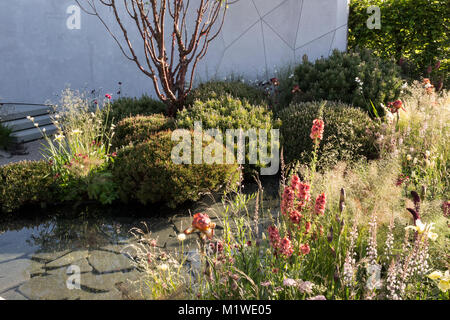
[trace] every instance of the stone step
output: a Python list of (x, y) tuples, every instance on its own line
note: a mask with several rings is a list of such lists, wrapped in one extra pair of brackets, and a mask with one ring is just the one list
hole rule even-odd
[(26, 118), (28, 116), (34, 117), (47, 114), (53, 112), (53, 108), (49, 106), (39, 106), (17, 105), (0, 105), (0, 122), (4, 122), (9, 121)]
[(33, 128), (20, 131), (14, 132), (11, 134), (17, 142), (26, 142), (33, 141), (39, 139), (43, 137), (43, 133), (40, 131), (45, 129), (45, 134), (48, 136), (53, 135), (57, 130), (57, 128), (52, 124), (49, 125), (41, 126), (38, 128), (35, 127)]
[(52, 124), (52, 120), (48, 114), (47, 115), (35, 116), (34, 118), (34, 122), (26, 118), (19, 119), (5, 122), (4, 121), (3, 125), (10, 128), (13, 132), (34, 128), (34, 123), (37, 123), (40, 127), (47, 125)]

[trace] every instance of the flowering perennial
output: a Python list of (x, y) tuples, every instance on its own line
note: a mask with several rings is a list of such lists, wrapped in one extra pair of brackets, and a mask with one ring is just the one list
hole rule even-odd
[(310, 135), (311, 139), (315, 140), (317, 139), (322, 140), (323, 136), (324, 128), (324, 121), (320, 119), (315, 119), (314, 121), (313, 119), (313, 124)]
[(216, 224), (212, 222), (208, 215), (203, 213), (196, 213), (193, 218), (192, 226), (191, 226), (184, 231), (186, 235), (190, 234), (194, 232), (200, 232), (200, 236), (203, 238), (206, 237), (211, 240), (214, 234), (214, 229), (216, 226)]

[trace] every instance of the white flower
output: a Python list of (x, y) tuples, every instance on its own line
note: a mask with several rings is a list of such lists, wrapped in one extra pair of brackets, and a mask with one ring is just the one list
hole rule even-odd
[(54, 140), (56, 141), (60, 141), (64, 139), (64, 135), (62, 134), (58, 134), (60, 135), (56, 135)]
[(319, 296), (310, 297), (312, 298), (307, 298), (307, 300), (326, 300), (326, 298), (322, 295), (317, 295)]
[(292, 79), (294, 76), (294, 74), (292, 74), (287, 78)]
[(160, 264), (162, 265), (158, 265), (157, 268), (158, 270), (163, 271), (167, 271), (169, 268), (170, 267), (166, 264)]
[(283, 280), (283, 285), (286, 286), (296, 286), (297, 284), (297, 283), (294, 279), (288, 278), (287, 278)]
[(427, 149), (425, 153), (426, 157), (430, 157), (431, 154), (429, 150), (428, 151)]
[(311, 294), (314, 284), (312, 282), (308, 281), (304, 281), (300, 280), (298, 287), (301, 292)]
[(76, 134), (75, 135), (83, 133), (82, 132), (82, 131), (78, 129), (76, 129), (72, 131), (72, 134)]
[(434, 223), (424, 223), (419, 219), (417, 219), (414, 226), (408, 226), (404, 229), (406, 230), (410, 229), (414, 230), (420, 234), (424, 234), (428, 236), (428, 238), (434, 241), (437, 239), (438, 235), (432, 231), (434, 228)]
[(39, 126), (39, 123), (34, 123), (34, 126), (37, 127)]
[(179, 233), (177, 237), (179, 241), (185, 241), (186, 239), (186, 235), (183, 233), (180, 234)]
[(408, 154), (406, 157), (406, 158), (409, 162), (412, 158), (412, 156)]
[(439, 279), (443, 277), (443, 275), (441, 271), (435, 271), (428, 275), (428, 276), (430, 279), (435, 280)]

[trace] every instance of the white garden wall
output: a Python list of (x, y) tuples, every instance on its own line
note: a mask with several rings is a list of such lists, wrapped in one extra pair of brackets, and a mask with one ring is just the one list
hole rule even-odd
[[(153, 94), (152, 82), (139, 72), (135, 64), (125, 59), (116, 44), (96, 17), (81, 13), (79, 18), (68, 8), (76, 3), (72, 0), (0, 0), (0, 102), (16, 102), (43, 103), (49, 99), (53, 102), (59, 101), (57, 95), (67, 86), (77, 89), (90, 91), (94, 89), (114, 94), (117, 90), (119, 81), (123, 83), (122, 94), (130, 96), (138, 96), (144, 93)], [(347, 34), (348, 0), (241, 0), (237, 4), (231, 5), (221, 34), (211, 45), (206, 58), (200, 63), (196, 80), (222, 79), (231, 75), (243, 76), (250, 80), (271, 78), (280, 67), (301, 61), (301, 57), (306, 53), (311, 60), (324, 56), (328, 56), (333, 48), (346, 49)], [(107, 10), (102, 10), (103, 15), (108, 23), (114, 27), (113, 15)], [(199, 0), (191, 0), (192, 8), (194, 3)]]

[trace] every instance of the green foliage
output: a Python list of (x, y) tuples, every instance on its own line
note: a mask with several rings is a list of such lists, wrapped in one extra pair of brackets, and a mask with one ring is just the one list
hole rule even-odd
[[(333, 166), (340, 160), (353, 161), (364, 158), (372, 159), (378, 156), (375, 144), (375, 135), (378, 125), (364, 112), (358, 109), (342, 103), (334, 102), (327, 102), (323, 110), (323, 118), (325, 126), (323, 138), (318, 151), (318, 160), (322, 168)], [(279, 115), (283, 124), (281, 130), (284, 159), (288, 162), (297, 160), (304, 164), (310, 163), (314, 144), (310, 136), (313, 120), (319, 117), (319, 106), (322, 104), (318, 102), (309, 102), (305, 103), (294, 104), (282, 110)]]
[(111, 105), (110, 119), (112, 119), (115, 123), (125, 118), (138, 115), (150, 115), (160, 113), (165, 113), (167, 108), (165, 104), (158, 100), (153, 99), (147, 96), (148, 95), (144, 95), (140, 98), (136, 98), (122, 97), (112, 102)]
[(108, 172), (100, 172), (92, 174), (88, 177), (87, 188), (87, 192), (90, 199), (94, 199), (98, 201), (103, 204), (110, 204), (118, 197), (117, 190), (117, 185), (114, 183), (112, 173)]
[[(403, 58), (409, 61), (404, 64), (404, 69), (409, 77), (416, 78), (420, 76), (431, 76), (426, 72), (429, 66), (434, 66), (439, 60), (441, 64), (440, 70), (433, 70), (431, 77), (435, 79), (447, 82), (449, 78), (450, 57), (450, 47), (448, 26), (450, 21), (450, 6), (448, 0), (364, 0), (352, 0), (350, 4), (348, 48), (362, 47), (372, 49), (378, 55), (384, 58), (393, 58), (398, 61)], [(381, 29), (369, 29), (366, 24), (368, 17), (367, 8), (372, 5), (379, 6), (381, 14)]]
[(210, 99), (217, 99), (222, 96), (229, 95), (235, 99), (246, 100), (250, 103), (256, 105), (266, 105), (267, 101), (266, 96), (262, 90), (240, 81), (212, 81), (200, 84), (197, 88), (191, 91), (186, 100), (186, 105), (193, 105), (195, 100), (199, 100), (205, 102)]
[(11, 135), (12, 130), (4, 126), (0, 123), (0, 148), (2, 148), (4, 149), (8, 147), (12, 140)]
[[(359, 52), (354, 52), (344, 53), (334, 50), (331, 56), (327, 58), (318, 59), (314, 64), (304, 59), (302, 64), (295, 69), (294, 84), (299, 86), (301, 92), (291, 94), (293, 101), (299, 102), (325, 100), (334, 101), (340, 101), (361, 108), (369, 113), (373, 113), (371, 102), (377, 107), (378, 112), (382, 117), (384, 110), (380, 107), (380, 103), (388, 104), (387, 102), (394, 101), (400, 93), (402, 84), (399, 73), (399, 68), (393, 63), (379, 58), (375, 56), (368, 50), (363, 50)], [(361, 84), (357, 83), (361, 80)]]
[(162, 114), (154, 114), (156, 115), (144, 116), (136, 116), (123, 119), (116, 125), (115, 134), (112, 140), (113, 148), (124, 146), (131, 143), (136, 144), (143, 141), (156, 132), (162, 131), (170, 129), (174, 129), (174, 120), (165, 116)]
[(177, 164), (171, 159), (171, 151), (178, 143), (171, 140), (172, 131), (163, 131), (150, 136), (148, 140), (135, 146), (128, 146), (120, 150), (114, 163), (112, 170), (115, 183), (119, 186), (119, 196), (124, 201), (137, 200), (144, 204), (151, 203), (164, 202), (172, 208), (188, 200), (198, 200), (204, 192), (215, 191), (221, 186), (229, 182), (233, 185), (237, 178), (237, 165)]
[(0, 207), (3, 212), (11, 212), (20, 208), (25, 205), (40, 204), (45, 204), (50, 203), (57, 199), (58, 191), (58, 186), (55, 177), (51, 172), (51, 167), (46, 161), (38, 161), (34, 162), (28, 161), (24, 161), (6, 165), (0, 167)]
[[(281, 124), (279, 120), (274, 121), (272, 111), (268, 110), (265, 106), (256, 106), (245, 100), (241, 101), (228, 95), (205, 101), (196, 100), (190, 108), (184, 109), (178, 113), (176, 123), (178, 128), (194, 129), (194, 122), (201, 121), (203, 129), (219, 129), (225, 139), (226, 129), (241, 129), (245, 131), (252, 129), (265, 129), (268, 133), (268, 143), (270, 146), (270, 130), (274, 128), (279, 128)], [(246, 138), (246, 163), (249, 163), (248, 154), (249, 142)], [(263, 165), (259, 162), (255, 165), (259, 167)]]

